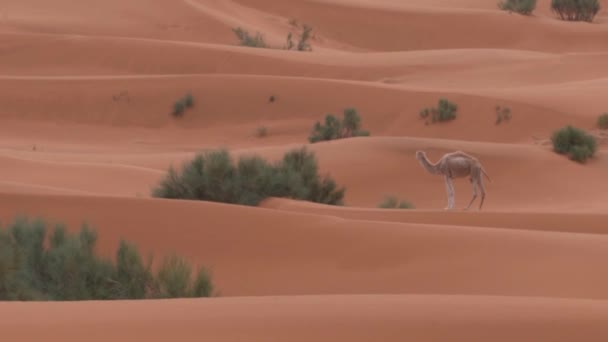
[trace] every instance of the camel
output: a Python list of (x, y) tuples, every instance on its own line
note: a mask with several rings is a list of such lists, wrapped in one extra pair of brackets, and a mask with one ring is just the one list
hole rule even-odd
[(464, 210), (468, 210), (475, 199), (478, 197), (478, 188), (481, 193), (480, 204), (478, 210), (481, 210), (486, 194), (481, 173), (487, 177), (488, 181), (492, 182), (490, 178), (482, 166), (478, 159), (461, 151), (457, 151), (444, 154), (440, 160), (434, 164), (429, 161), (424, 151), (416, 151), (416, 158), (429, 173), (443, 175), (447, 190), (448, 204), (445, 210), (449, 210), (454, 208), (454, 187), (452, 183), (452, 179), (465, 177), (469, 176), (469, 179), (473, 187), (473, 197)]

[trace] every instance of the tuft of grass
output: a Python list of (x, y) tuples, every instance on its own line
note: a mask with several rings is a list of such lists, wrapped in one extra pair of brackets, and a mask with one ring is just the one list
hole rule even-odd
[(581, 163), (585, 162), (594, 155), (597, 149), (597, 143), (594, 137), (583, 130), (569, 125), (568, 125), (554, 132), (551, 138), (554, 151), (560, 154), (564, 154), (568, 155), (570, 159)]
[[(158, 292), (170, 298), (190, 296), (207, 297), (212, 295), (213, 285), (210, 277), (202, 267), (194, 281), (187, 277), (168, 277), (164, 274), (181, 274), (184, 268), (191, 268), (183, 258), (179, 264), (171, 263), (173, 259), (165, 257), (161, 271), (155, 276), (151, 268), (152, 256), (145, 264), (135, 245), (121, 239), (114, 261), (96, 254), (96, 245), (98, 236), (95, 230), (84, 223), (79, 232), (70, 233), (63, 224), (56, 225), (54, 230), (48, 234), (47, 224), (42, 220), (31, 220), (20, 215), (8, 227), (0, 229), (0, 300), (38, 301), (59, 300), (63, 301), (82, 300), (144, 299), (158, 297)], [(188, 284), (187, 291), (161, 291), (165, 289), (181, 289), (184, 284)], [(156, 290), (161, 283), (160, 292)]]
[(506, 122), (510, 121), (511, 117), (511, 111), (509, 107), (506, 107), (496, 106), (495, 110), (496, 112), (496, 125), (503, 123), (501, 122)]
[(552, 0), (551, 4), (551, 8), (553, 12), (557, 13), (562, 20), (571, 21), (581, 21), (592, 22), (595, 16), (601, 8), (599, 0)]
[(536, 0), (506, 0), (498, 2), (498, 6), (499, 8), (506, 11), (515, 12), (524, 15), (529, 15), (535, 10), (536, 6)]
[(176, 117), (182, 116), (186, 109), (190, 108), (194, 106), (194, 101), (193, 97), (191, 93), (188, 93), (183, 97), (179, 99), (174, 103), (173, 108), (172, 115)]
[(324, 125), (318, 121), (313, 125), (311, 134), (310, 134), (308, 139), (310, 143), (360, 136), (369, 136), (371, 132), (361, 129), (361, 120), (360, 116), (355, 108), (346, 108), (343, 112), (343, 116), (342, 121), (332, 114), (326, 114)]
[(416, 207), (410, 202), (405, 200), (399, 201), (396, 196), (388, 195), (390, 196), (385, 196), (385, 197), (382, 202), (378, 205), (378, 208), (392, 209), (396, 208), (403, 209), (413, 209)]
[(597, 126), (601, 129), (603, 130), (608, 129), (608, 112), (604, 113), (603, 113), (598, 117), (597, 122)]
[[(304, 23), (297, 45), (293, 40), (293, 33), (289, 32), (287, 36), (285, 49), (290, 50), (294, 49), (298, 51), (312, 51), (312, 47), (309, 42), (312, 37), (312, 27)], [(296, 26), (298, 25), (293, 25)]]
[(263, 126), (261, 126), (256, 129), (256, 135), (258, 138), (262, 138), (267, 136), (268, 135), (268, 131), (267, 127)]
[(427, 125), (430, 122), (434, 123), (454, 120), (457, 116), (458, 106), (455, 104), (444, 98), (440, 98), (438, 102), (438, 108), (425, 108), (420, 111), (419, 114), (421, 118), (426, 119)]
[(255, 36), (250, 35), (248, 31), (240, 27), (232, 29), (239, 41), (240, 45), (244, 46), (260, 48), (267, 48), (268, 46), (265, 41), (263, 35), (259, 32), (256, 33)]
[(333, 179), (326, 175), (321, 175), (318, 170), (318, 165), (314, 154), (305, 148), (289, 150), (279, 162), (271, 163), (257, 156), (242, 156), (236, 162), (226, 150), (221, 149), (197, 154), (194, 159), (184, 164), (180, 173), (170, 166), (167, 174), (152, 191), (152, 197), (176, 199), (201, 200), (255, 206), (268, 197), (276, 197), (289, 198), (333, 205), (342, 205), (345, 192), (344, 187), (339, 187)]

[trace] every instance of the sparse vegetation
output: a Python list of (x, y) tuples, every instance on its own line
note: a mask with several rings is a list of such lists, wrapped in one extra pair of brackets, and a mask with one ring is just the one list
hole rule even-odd
[(523, 15), (527, 15), (531, 14), (534, 10), (536, 6), (536, 0), (505, 0), (498, 3), (499, 8), (506, 11), (515, 12)]
[(361, 119), (356, 109), (354, 108), (346, 108), (343, 112), (343, 116), (342, 121), (332, 114), (326, 114), (324, 125), (317, 121), (313, 126), (312, 131), (308, 139), (310, 143), (360, 136), (368, 136), (370, 135), (369, 131), (361, 129)]
[(502, 123), (506, 121), (506, 122), (510, 121), (511, 117), (511, 111), (509, 107), (506, 107), (496, 106), (495, 110), (496, 112), (496, 122), (495, 122), (497, 125)]
[(29, 220), (24, 217), (19, 217), (4, 229), (0, 229), (0, 300), (39, 301), (54, 300), (95, 300), (193, 297), (207, 297), (212, 295), (213, 285), (210, 276), (202, 266), (192, 281), (191, 277), (190, 266), (186, 261), (175, 256), (163, 259), (162, 265), (156, 275), (152, 270), (152, 256), (145, 265), (135, 245), (122, 240), (116, 253), (115, 261), (96, 255), (95, 248), (98, 233), (84, 224), (79, 233), (70, 234), (63, 225), (57, 225), (51, 234), (47, 237), (47, 224), (42, 220)]
[(415, 207), (411, 202), (407, 201), (404, 200), (400, 201), (394, 196), (386, 196), (382, 202), (378, 205), (378, 208), (392, 209), (396, 208), (403, 209), (414, 209)]
[(592, 158), (596, 151), (597, 147), (597, 143), (594, 137), (581, 129), (568, 125), (554, 132), (551, 138), (553, 146), (555, 152), (568, 155), (570, 159), (581, 163), (586, 161), (587, 159)]
[(259, 138), (265, 137), (269, 134), (268, 133), (267, 127), (263, 126), (259, 126), (256, 130), (256, 136)]
[(271, 164), (258, 156), (240, 157), (236, 163), (226, 150), (218, 150), (197, 154), (193, 160), (184, 164), (180, 174), (171, 166), (166, 176), (152, 192), (153, 197), (176, 199), (201, 200), (255, 206), (268, 197), (276, 197), (289, 198), (334, 205), (342, 205), (345, 189), (339, 188), (334, 180), (328, 176), (323, 176), (319, 174), (317, 162), (313, 153), (302, 148), (292, 150), (286, 153), (280, 161)]
[(433, 123), (454, 120), (457, 116), (458, 107), (456, 104), (449, 101), (447, 99), (441, 98), (438, 102), (438, 108), (425, 108), (420, 111), (419, 114), (421, 118), (426, 119), (428, 125), (429, 121)]
[[(312, 51), (312, 48), (308, 41), (312, 38), (312, 27), (306, 24), (303, 24), (301, 33), (297, 44), (294, 43), (293, 39), (293, 33), (291, 32), (288, 33), (287, 38), (285, 49), (290, 50), (294, 49), (294, 48), (298, 51)], [(293, 18), (289, 20), (289, 25), (294, 27), (298, 29), (300, 28), (298, 23), (296, 19)]]
[(177, 117), (182, 116), (185, 110), (190, 108), (194, 106), (194, 101), (193, 97), (191, 93), (188, 93), (183, 97), (175, 102), (173, 107), (173, 111), (172, 114)]
[(552, 0), (551, 5), (551, 9), (556, 13), (557, 13), (562, 20), (573, 21), (583, 21), (592, 22), (595, 16), (600, 11), (600, 4), (599, 0)]
[(249, 32), (240, 27), (236, 27), (238, 28), (233, 28), (233, 31), (237, 37), (240, 43), (240, 45), (244, 46), (260, 48), (267, 48), (268, 46), (265, 41), (263, 36), (260, 32), (256, 32), (255, 36), (250, 35)]
[(304, 25), (302, 34), (301, 35), (297, 45), (297, 50), (300, 51), (311, 51), (312, 49), (311, 45), (308, 42), (311, 37), (312, 27), (308, 26), (309, 25)]
[(607, 112), (600, 115), (597, 120), (597, 124), (599, 128), (603, 130), (608, 129), (608, 112)]

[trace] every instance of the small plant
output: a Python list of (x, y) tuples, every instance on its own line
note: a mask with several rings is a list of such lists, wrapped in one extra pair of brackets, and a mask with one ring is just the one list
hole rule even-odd
[(421, 118), (426, 119), (428, 125), (430, 119), (431, 123), (440, 122), (454, 120), (457, 116), (457, 112), (458, 108), (456, 104), (451, 102), (443, 98), (438, 101), (438, 108), (425, 108), (420, 111), (419, 114)]
[(312, 27), (309, 26), (305, 24), (303, 28), (303, 32), (302, 33), (299, 42), (298, 40), (297, 50), (300, 51), (310, 51), (313, 49), (312, 48), (308, 42), (311, 36)]
[(292, 50), (295, 45), (292, 39), (293, 35), (292, 32), (289, 32), (287, 36), (286, 42), (286, 46), (285, 49), (288, 50)]
[(607, 129), (608, 129), (608, 112), (607, 112), (600, 115), (597, 120), (597, 124), (599, 128), (604, 130)]
[(312, 143), (337, 139), (360, 136), (368, 136), (370, 135), (369, 131), (361, 129), (361, 119), (356, 109), (352, 108), (346, 108), (343, 112), (343, 119), (340, 121), (337, 117), (332, 114), (327, 114), (325, 118), (325, 123), (324, 125), (317, 121), (312, 128), (312, 132), (309, 137), (309, 142)]
[(293, 41), (293, 33), (291, 32), (288, 33), (286, 43), (285, 49), (290, 50), (294, 49), (294, 48), (298, 51), (312, 51), (312, 46), (308, 43), (311, 37), (312, 27), (305, 24), (303, 26), (302, 32), (298, 41), (296, 45)]
[(182, 116), (185, 109), (185, 104), (180, 100), (179, 100), (174, 103), (172, 115), (177, 117), (180, 116)]
[(584, 21), (591, 22), (600, 9), (600, 4), (599, 0), (552, 0), (551, 5), (551, 9), (560, 16), (561, 20), (574, 21)]
[(495, 111), (496, 109), (496, 125), (500, 124), (504, 121), (510, 121), (511, 115), (511, 111), (509, 107), (506, 107), (496, 106)]
[(592, 158), (596, 151), (597, 147), (597, 143), (594, 137), (581, 129), (568, 125), (554, 132), (551, 138), (554, 151), (560, 154), (564, 154), (568, 155), (570, 159), (581, 163), (586, 161), (587, 159)]
[(183, 97), (175, 102), (173, 108), (172, 114), (176, 117), (182, 116), (186, 109), (193, 107), (194, 103), (193, 97), (191, 93), (188, 93)]
[(193, 97), (191, 93), (189, 93), (185, 95), (185, 96), (182, 100), (186, 108), (190, 108), (193, 107), (194, 103), (193, 102)]
[(272, 103), (276, 101), (276, 97), (273, 95), (272, 94), (269, 98), (269, 102)]
[(534, 10), (536, 6), (536, 0), (505, 0), (498, 3), (499, 8), (511, 12), (515, 12), (523, 15), (527, 15), (531, 14)]
[(263, 36), (260, 32), (257, 32), (255, 36), (251, 36), (248, 31), (245, 30), (240, 27), (236, 27), (238, 28), (233, 28), (233, 31), (237, 37), (240, 43), (240, 45), (244, 46), (262, 48), (266, 48), (269, 46), (265, 42)]
[(408, 201), (402, 200), (404, 201), (400, 201), (394, 196), (386, 196), (382, 202), (378, 205), (378, 208), (393, 209), (391, 208), (408, 209), (414, 209), (415, 207), (413, 204)]
[(256, 129), (256, 136), (259, 138), (266, 137), (268, 135), (268, 131), (266, 127), (265, 126), (261, 126)]

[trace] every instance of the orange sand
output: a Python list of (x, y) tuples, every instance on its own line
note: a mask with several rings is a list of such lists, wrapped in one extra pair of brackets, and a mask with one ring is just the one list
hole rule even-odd
[[(159, 256), (173, 251), (210, 268), (220, 294), (217, 298), (103, 302), (1, 303), (0, 330), (9, 341), (165, 341), (169, 339), (229, 341), (603, 341), (608, 338), (608, 274), (604, 271), (608, 258), (608, 184), (608, 151), (604, 144), (605, 134), (594, 127), (597, 116), (605, 111), (608, 80), (608, 12), (603, 8), (593, 23), (562, 22), (551, 13), (548, 0), (539, 0), (534, 15), (525, 17), (500, 11), (494, 1), (470, 0), (140, 0), (103, 2), (15, 0), (0, 5), (0, 218), (5, 223), (19, 213), (69, 224), (73, 230), (86, 221), (99, 230), (100, 252), (109, 255), (122, 237), (137, 243), (143, 252)], [(149, 193), (170, 165), (178, 166), (203, 149), (226, 147), (236, 156), (255, 153), (272, 160), (303, 144), (316, 153), (321, 169), (347, 188), (344, 208), (271, 197), (256, 208), (205, 202), (153, 199)], [(483, 211), (462, 212), (472, 193), (467, 179), (455, 180), (457, 211), (446, 212), (447, 197), (442, 177), (428, 174), (414, 158), (415, 150), (425, 150), (432, 161), (456, 148), (478, 156), (491, 178)], [(306, 143), (312, 125), (329, 113), (341, 115), (346, 107), (356, 107), (372, 136), (313, 144)], [(552, 152), (550, 142), (552, 131), (571, 123), (599, 137), (597, 157), (582, 166)], [(420, 109), (436, 104), (444, 96), (460, 106), (456, 121), (428, 126), (417, 116)], [(282, 51), (291, 19), (313, 26), (312, 52)], [(238, 47), (232, 27), (262, 31), (268, 43), (279, 49)], [(375, 208), (387, 194), (414, 202), (414, 210), (386, 210)], [(179, 119), (170, 117), (173, 102), (188, 92), (193, 93), (195, 106)], [(494, 107), (510, 106), (513, 118), (507, 124), (496, 125)], [(268, 127), (268, 137), (254, 136), (259, 126)]]

